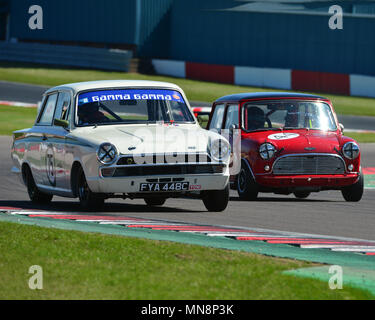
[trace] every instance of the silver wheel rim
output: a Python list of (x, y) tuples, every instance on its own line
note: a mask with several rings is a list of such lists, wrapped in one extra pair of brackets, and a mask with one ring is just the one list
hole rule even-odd
[(238, 177), (238, 189), (242, 194), (245, 190), (246, 182), (246, 174), (244, 169), (241, 169), (240, 173)]

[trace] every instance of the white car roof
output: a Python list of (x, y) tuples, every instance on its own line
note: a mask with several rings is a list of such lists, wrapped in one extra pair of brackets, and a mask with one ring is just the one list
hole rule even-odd
[(171, 83), (155, 81), (133, 80), (104, 80), (100, 81), (94, 81), (66, 84), (54, 87), (48, 90), (45, 94), (55, 91), (65, 89), (72, 90), (75, 94), (81, 91), (98, 89), (123, 88), (158, 88), (176, 89), (177, 90), (182, 91), (181, 88), (176, 85)]

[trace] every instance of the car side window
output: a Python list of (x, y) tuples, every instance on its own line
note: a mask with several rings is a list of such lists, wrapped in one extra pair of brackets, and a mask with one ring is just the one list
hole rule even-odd
[(43, 112), (38, 122), (38, 125), (42, 125), (49, 126), (52, 124), (52, 120), (55, 112), (55, 108), (58, 94), (56, 93), (49, 96), (48, 97), (46, 101), (45, 106), (42, 112)]
[(223, 121), (225, 106), (226, 105), (222, 104), (220, 105), (216, 105), (214, 112), (214, 113), (211, 120), (209, 129), (212, 129), (221, 130)]
[(64, 120), (68, 120), (70, 103), (71, 102), (70, 95), (68, 92), (61, 92), (58, 97), (57, 102), (55, 114), (54, 119)]
[(229, 107), (228, 105), (226, 120), (225, 125), (225, 129), (230, 129), (232, 125), (236, 125), (236, 128), (239, 128), (239, 109), (238, 105), (230, 105)]

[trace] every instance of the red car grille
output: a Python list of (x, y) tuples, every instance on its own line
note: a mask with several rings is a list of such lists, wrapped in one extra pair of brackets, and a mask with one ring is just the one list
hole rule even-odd
[(333, 155), (292, 155), (282, 157), (276, 160), (273, 167), (273, 173), (277, 175), (287, 175), (310, 174), (314, 175), (345, 174), (345, 163), (341, 157)]

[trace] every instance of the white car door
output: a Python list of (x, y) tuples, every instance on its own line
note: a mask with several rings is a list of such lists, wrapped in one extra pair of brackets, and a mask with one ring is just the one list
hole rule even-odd
[(29, 146), (29, 161), (31, 162), (31, 166), (35, 182), (39, 186), (49, 186), (48, 178), (47, 173), (50, 168), (50, 163), (47, 156), (49, 147), (51, 142), (52, 122), (56, 104), (58, 93), (54, 93), (49, 95), (45, 98), (45, 103), (39, 119), (34, 127), (33, 134), (36, 140), (32, 142), (34, 144)]
[[(51, 184), (57, 191), (64, 192), (68, 192), (70, 188), (69, 169), (71, 168), (66, 168), (65, 162), (66, 152), (66, 137), (69, 133), (69, 127), (63, 127), (61, 121), (69, 122), (69, 118), (71, 102), (71, 96), (69, 91), (60, 91), (58, 97), (54, 116), (53, 129), (53, 136), (51, 142), (52, 149), (47, 151), (47, 160), (50, 164), (49, 182), (54, 181), (53, 185)], [(55, 120), (56, 120), (60, 121), (59, 125)]]

